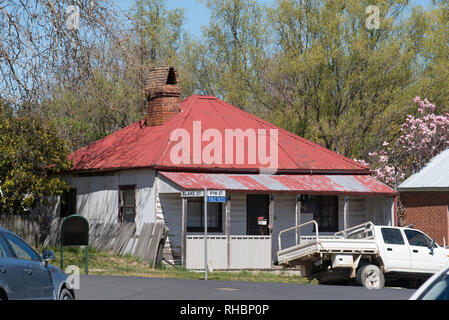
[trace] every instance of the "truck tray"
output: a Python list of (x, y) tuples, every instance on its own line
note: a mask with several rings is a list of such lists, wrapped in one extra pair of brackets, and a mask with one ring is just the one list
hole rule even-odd
[[(311, 260), (315, 256), (321, 256), (327, 254), (340, 254), (344, 253), (349, 254), (357, 254), (374, 255), (378, 253), (378, 249), (377, 244), (371, 236), (356, 238), (348, 238), (348, 236), (354, 236), (356, 231), (360, 233), (364, 236), (370, 232), (366, 232), (366, 224), (361, 225), (363, 228), (359, 226), (354, 227), (338, 232), (333, 236), (320, 237), (318, 234), (318, 227), (315, 221), (312, 220), (304, 224), (284, 230), (279, 233), (279, 247), (280, 249), (277, 254), (279, 264), (288, 265), (294, 265)], [(281, 236), (284, 232), (297, 229), (311, 223), (315, 223), (316, 236), (312, 237), (299, 237), (299, 244), (282, 249), (281, 244)]]

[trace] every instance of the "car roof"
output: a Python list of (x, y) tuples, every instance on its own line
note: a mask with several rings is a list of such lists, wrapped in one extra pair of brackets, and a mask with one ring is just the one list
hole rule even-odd
[(15, 233), (0, 226), (0, 232), (7, 232), (8, 233), (15, 234)]

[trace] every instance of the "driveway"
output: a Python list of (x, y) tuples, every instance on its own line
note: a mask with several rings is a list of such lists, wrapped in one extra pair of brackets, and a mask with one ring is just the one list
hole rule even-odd
[(407, 300), (415, 290), (405, 289), (384, 288), (379, 290), (369, 290), (362, 287), (350, 286), (315, 285), (286, 284), (278, 283), (266, 283), (205, 280), (171, 279), (139, 277), (104, 276), (80, 276), (80, 289), (75, 292), (77, 299), (84, 300), (205, 300)]

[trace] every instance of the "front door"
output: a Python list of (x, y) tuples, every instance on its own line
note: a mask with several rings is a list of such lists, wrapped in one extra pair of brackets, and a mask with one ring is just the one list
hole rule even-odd
[(269, 222), (269, 195), (261, 194), (247, 194), (247, 235), (269, 235), (268, 228)]

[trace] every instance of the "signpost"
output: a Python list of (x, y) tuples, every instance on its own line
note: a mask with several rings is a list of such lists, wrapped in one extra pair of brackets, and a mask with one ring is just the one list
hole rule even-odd
[(208, 190), (205, 187), (204, 190), (199, 190), (181, 191), (181, 198), (198, 197), (204, 197), (204, 260), (205, 276), (205, 280), (207, 280), (208, 274), (208, 262), (207, 241), (207, 226), (208, 222), (207, 211), (207, 203), (210, 202), (220, 202), (218, 203), (226, 202), (227, 198), (226, 197), (226, 190)]
[(208, 261), (207, 242), (207, 221), (208, 223), (207, 216), (207, 188), (204, 188), (204, 260), (205, 276), (205, 280), (207, 280), (208, 274)]

